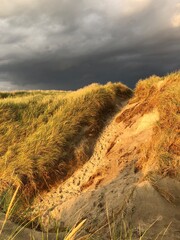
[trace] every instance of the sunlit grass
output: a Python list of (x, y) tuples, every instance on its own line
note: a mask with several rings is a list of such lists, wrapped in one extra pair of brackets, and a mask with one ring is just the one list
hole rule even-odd
[[(52, 91), (26, 91), (10, 93), (0, 93), (0, 200), (1, 210), (6, 213), (5, 219), (2, 227), (2, 231), (9, 217), (15, 213), (17, 209), (21, 212), (26, 210), (31, 205), (31, 201), (36, 194), (46, 189), (50, 189), (56, 183), (69, 177), (77, 168), (85, 163), (89, 159), (93, 152), (93, 148), (96, 140), (106, 124), (108, 119), (116, 112), (121, 102), (129, 98), (133, 94), (130, 90), (120, 83), (114, 84), (110, 83), (105, 86), (94, 84), (74, 92)], [(145, 143), (141, 146), (142, 156), (137, 163), (137, 167), (145, 172), (156, 172), (164, 176), (169, 176), (179, 179), (180, 155), (179, 149), (180, 143), (179, 133), (180, 125), (180, 73), (178, 72), (162, 78), (155, 76), (138, 83), (133, 97), (130, 103), (139, 103), (123, 115), (122, 115), (124, 123), (128, 126), (130, 120), (137, 115), (142, 116), (143, 114), (151, 112), (153, 108), (157, 108), (159, 115), (159, 120), (154, 127), (151, 142)], [(106, 227), (109, 226), (109, 235), (111, 240), (123, 239), (128, 240), (133, 239), (132, 234), (133, 230), (123, 221), (121, 226), (115, 226), (115, 221), (111, 223), (107, 210), (107, 222)], [(68, 240), (73, 239), (76, 234), (83, 226), (85, 222), (81, 222), (80, 225), (75, 226), (66, 236)], [(142, 240), (151, 229), (155, 222), (153, 222), (142, 234), (138, 240)], [(20, 215), (18, 221), (23, 223), (15, 234), (30, 224), (23, 221)], [(79, 239), (97, 239), (95, 234)], [(162, 236), (164, 236), (171, 223), (167, 227)]]
[(115, 84), (109, 83), (105, 85), (94, 84), (76, 91), (71, 91), (67, 92), (61, 91), (27, 91), (18, 92), (0, 93), (0, 181), (1, 185), (0, 190), (0, 194), (11, 186), (15, 189), (19, 186), (22, 198), (21, 205), (28, 205), (35, 194), (39, 191), (50, 188), (56, 182), (65, 179), (72, 174), (74, 170), (88, 160), (92, 154), (95, 141), (105, 125), (106, 121), (117, 110), (121, 103), (132, 95), (132, 91), (120, 83)]
[(180, 165), (180, 158), (179, 160), (180, 150), (179, 148), (180, 144), (180, 139), (179, 135), (180, 131), (180, 72), (176, 72), (161, 78), (156, 76), (153, 76), (147, 79), (138, 82), (136, 87), (134, 96), (130, 102), (133, 103), (139, 103), (124, 117), (124, 121), (128, 122), (132, 118), (137, 115), (142, 116), (143, 114), (151, 112), (153, 109), (157, 109), (159, 116), (159, 120), (154, 127), (153, 132), (152, 141), (142, 147), (142, 151), (144, 151), (144, 154), (141, 159), (138, 160), (138, 167), (146, 172), (151, 171), (155, 171), (159, 173), (164, 176), (168, 176), (173, 177), (180, 179), (180, 173), (179, 169)]

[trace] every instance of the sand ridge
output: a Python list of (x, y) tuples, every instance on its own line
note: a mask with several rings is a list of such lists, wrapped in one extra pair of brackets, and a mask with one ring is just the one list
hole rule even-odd
[[(166, 187), (166, 182), (171, 180), (165, 179), (163, 183), (160, 177), (155, 176), (156, 180), (149, 174), (144, 175), (143, 171), (137, 167), (137, 163), (142, 154), (141, 147), (149, 143), (153, 135), (154, 126), (159, 119), (159, 113), (155, 107), (148, 113), (135, 115), (128, 127), (123, 121), (117, 121), (127, 110), (129, 110), (138, 104), (131, 103), (125, 106), (120, 112), (116, 114), (103, 131), (96, 144), (94, 152), (90, 160), (75, 172), (71, 177), (49, 192), (36, 199), (34, 203), (34, 208), (33, 215), (41, 214), (42, 227), (44, 230), (51, 229), (53, 230), (55, 226), (59, 226), (62, 231), (68, 227), (72, 227), (79, 222), (86, 218), (86, 224), (81, 233), (82, 236), (93, 233), (97, 231), (101, 239), (109, 239), (107, 223), (107, 210), (110, 221), (117, 219), (116, 224), (121, 227), (122, 219), (126, 222), (128, 226), (133, 225), (133, 229), (134, 239), (138, 239), (147, 228), (154, 222), (153, 227), (153, 232), (149, 232), (151, 239), (158, 234), (165, 239), (169, 240), (169, 236), (173, 236), (174, 240), (179, 239), (177, 236), (177, 227), (179, 224), (179, 216), (176, 211), (180, 206), (180, 200), (176, 194), (179, 190), (180, 184), (176, 181)], [(172, 219), (170, 235), (163, 236), (165, 230), (169, 223), (169, 218)], [(176, 209), (170, 200), (168, 202), (168, 196), (173, 196), (176, 202)], [(150, 205), (145, 203), (150, 199), (151, 199)], [(162, 207), (154, 207), (153, 203), (158, 206), (162, 205)], [(103, 225), (105, 230), (101, 231)], [(164, 223), (164, 229), (161, 228)], [(142, 206), (143, 212), (140, 211)], [(170, 189), (174, 186), (173, 190)], [(149, 217), (148, 221), (145, 220)]]

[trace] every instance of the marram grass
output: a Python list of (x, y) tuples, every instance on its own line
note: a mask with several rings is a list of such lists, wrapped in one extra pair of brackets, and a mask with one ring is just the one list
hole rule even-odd
[[(33, 196), (43, 189), (47, 189), (57, 182), (66, 179), (77, 168), (89, 159), (92, 153), (95, 142), (98, 136), (104, 127), (107, 120), (117, 109), (121, 102), (126, 100), (132, 95), (132, 91), (121, 83), (109, 83), (105, 85), (94, 84), (76, 91), (37, 91), (3, 92), (0, 93), (0, 194), (4, 194), (9, 187), (14, 187), (14, 191), (18, 187), (21, 194), (23, 203), (29, 203)], [(8, 200), (5, 197), (4, 201)]]

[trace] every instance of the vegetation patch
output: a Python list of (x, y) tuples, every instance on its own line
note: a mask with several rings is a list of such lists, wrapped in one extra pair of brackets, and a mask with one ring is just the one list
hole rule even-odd
[(25, 206), (31, 201), (33, 197), (41, 191), (50, 188), (56, 183), (64, 180), (70, 176), (76, 169), (89, 159), (93, 152), (94, 145), (108, 118), (116, 112), (122, 101), (126, 100), (132, 95), (132, 91), (121, 83), (109, 83), (105, 85), (94, 84), (76, 91), (67, 92), (61, 91), (42, 91), (5, 92), (0, 93), (0, 193), (3, 197), (3, 202), (9, 198), (7, 191), (10, 187), (14, 189), (19, 188), (21, 193), (21, 200)]
[(156, 76), (151, 77), (142, 81), (139, 81), (136, 87), (134, 97), (130, 101), (131, 104), (134, 104), (134, 107), (124, 114), (125, 115), (121, 117), (127, 126), (132, 123), (133, 117), (138, 115), (141, 116), (147, 113), (151, 113), (155, 109), (157, 110), (159, 115), (159, 119), (154, 126), (153, 131), (152, 141), (149, 142), (142, 147), (143, 156), (138, 162), (138, 167), (143, 169), (147, 172), (156, 171), (164, 176), (168, 176), (173, 177), (180, 179), (180, 173), (179, 169), (180, 165), (180, 147), (179, 149), (180, 143), (180, 72), (176, 72), (161, 78)]

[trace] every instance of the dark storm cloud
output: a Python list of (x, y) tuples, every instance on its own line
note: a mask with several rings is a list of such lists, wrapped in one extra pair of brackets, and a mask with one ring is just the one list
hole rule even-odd
[(76, 1), (64, 0), (51, 0), (53, 1), (41, 0), (37, 1), (33, 0), (13, 0), (11, 4), (7, 2), (3, 2), (0, 11), (0, 89), (35, 89), (39, 88), (44, 89), (74, 89), (95, 82), (104, 83), (110, 81), (121, 81), (133, 87), (138, 79), (146, 77), (153, 74), (162, 74), (179, 69), (180, 51), (180, 4), (178, 0), (161, 0), (157, 1), (149, 0), (106, 0), (102, 1), (98, 0), (80, 0)]

